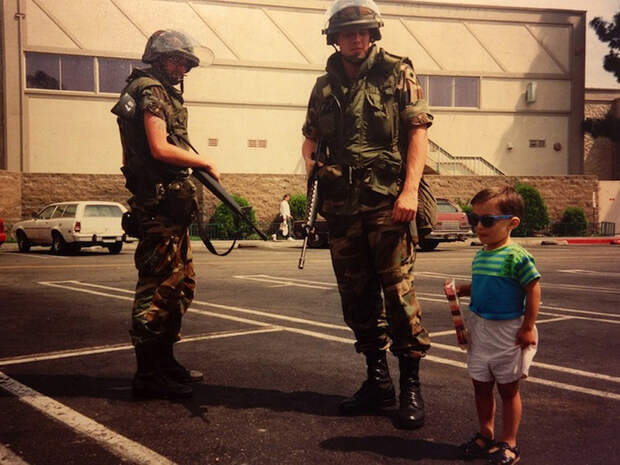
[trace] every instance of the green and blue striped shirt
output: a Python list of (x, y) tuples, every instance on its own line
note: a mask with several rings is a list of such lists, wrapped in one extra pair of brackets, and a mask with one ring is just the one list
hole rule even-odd
[(489, 251), (482, 249), (475, 256), (472, 265), (472, 281), (470, 309), (483, 318), (494, 320), (505, 320), (519, 318), (525, 313), (525, 287), (534, 280), (541, 276), (535, 266), (535, 259), (524, 248), (517, 244), (512, 243), (503, 247)]

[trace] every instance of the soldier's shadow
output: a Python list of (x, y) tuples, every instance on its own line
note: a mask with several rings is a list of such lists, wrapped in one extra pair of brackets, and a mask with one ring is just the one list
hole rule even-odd
[[(192, 398), (173, 401), (184, 406), (192, 416), (207, 420), (206, 416), (209, 407), (221, 406), (231, 409), (267, 409), (278, 412), (296, 412), (320, 416), (339, 416), (337, 406), (345, 397), (310, 391), (284, 391), (280, 390), (199, 383), (192, 384), (195, 393)], [(163, 402), (159, 400), (138, 400), (133, 398), (131, 392), (131, 378), (96, 376), (65, 373), (61, 374), (23, 373), (9, 374), (12, 378), (44, 395), (54, 399), (71, 398), (101, 398), (120, 403), (132, 402), (138, 407), (141, 402)], [(368, 413), (369, 416), (388, 416), (389, 412)]]
[(398, 458), (402, 458), (412, 460), (422, 460), (426, 459), (437, 460), (441, 463), (444, 461), (455, 461), (459, 460), (459, 450), (456, 445), (419, 439), (411, 439), (395, 436), (362, 436), (358, 437), (340, 436), (323, 441), (320, 445), (325, 449), (342, 452), (353, 452), (366, 451), (375, 453), (383, 457)]

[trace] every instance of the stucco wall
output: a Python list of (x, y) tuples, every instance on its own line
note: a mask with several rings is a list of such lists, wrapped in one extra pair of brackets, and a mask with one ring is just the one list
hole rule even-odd
[[(0, 212), (9, 226), (21, 217), (26, 218), (47, 204), (60, 201), (96, 199), (126, 202), (128, 194), (124, 187), (124, 178), (120, 175), (70, 174), (17, 173), (0, 172)], [(427, 178), (437, 196), (467, 202), (478, 191), (486, 186), (522, 182), (535, 186), (540, 192), (547, 205), (551, 221), (558, 221), (567, 205), (583, 207), (590, 222), (598, 222), (598, 214), (593, 202), (593, 193), (598, 193), (598, 179), (594, 176), (566, 176), (486, 177), (462, 176), (456, 177), (431, 175)], [(292, 194), (305, 192), (305, 175), (282, 175), (224, 174), (221, 181), (228, 191), (246, 198), (253, 207), (259, 222), (268, 223), (277, 215), (281, 198), (286, 193)], [(204, 212), (208, 218), (218, 202), (212, 194), (202, 191), (201, 195)]]

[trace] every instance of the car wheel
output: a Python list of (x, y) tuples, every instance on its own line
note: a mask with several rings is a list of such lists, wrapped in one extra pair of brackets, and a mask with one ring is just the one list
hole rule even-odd
[(54, 254), (59, 255), (63, 254), (66, 250), (67, 248), (66, 243), (63, 238), (61, 234), (57, 232), (53, 232), (53, 236), (51, 249)]
[(115, 242), (115, 243), (108, 246), (107, 247), (111, 255), (112, 254), (118, 254), (121, 252), (123, 244), (122, 242)]
[(421, 240), (419, 245), (423, 251), (428, 251), (433, 250), (438, 246), (439, 242), (439, 240), (428, 239), (425, 239)]
[(29, 251), (31, 247), (31, 244), (27, 236), (24, 232), (20, 230), (20, 231), (17, 232), (17, 238), (18, 250), (23, 253), (25, 253)]

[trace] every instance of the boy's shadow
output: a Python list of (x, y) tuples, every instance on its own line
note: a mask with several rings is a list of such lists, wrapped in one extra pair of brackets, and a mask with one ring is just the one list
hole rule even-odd
[(326, 449), (344, 452), (369, 451), (385, 457), (398, 458), (403, 458), (411, 460), (422, 460), (427, 459), (444, 461), (446, 460), (455, 461), (459, 460), (459, 450), (456, 445), (429, 441), (420, 439), (410, 439), (394, 436), (369, 436), (357, 437), (341, 436), (322, 441), (321, 446)]

